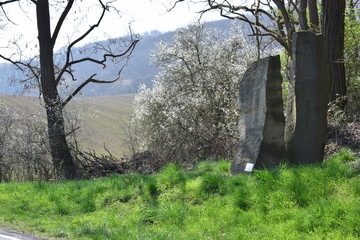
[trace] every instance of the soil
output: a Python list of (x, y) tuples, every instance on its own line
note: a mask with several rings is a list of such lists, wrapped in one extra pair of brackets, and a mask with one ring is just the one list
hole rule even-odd
[(325, 155), (328, 156), (336, 152), (341, 148), (345, 147), (351, 149), (356, 155), (360, 155), (360, 121), (350, 122), (342, 122), (338, 123), (329, 121), (328, 125), (327, 144), (325, 150)]

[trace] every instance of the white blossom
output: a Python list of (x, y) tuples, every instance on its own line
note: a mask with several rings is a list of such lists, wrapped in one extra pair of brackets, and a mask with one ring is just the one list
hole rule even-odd
[(148, 149), (155, 151), (174, 161), (184, 161), (211, 156), (226, 157), (232, 152), (233, 144), (237, 137), (237, 124), (238, 118), (237, 105), (238, 83), (248, 64), (254, 60), (249, 47), (239, 27), (234, 25), (229, 34), (213, 28), (205, 28), (204, 25), (196, 24), (177, 31), (171, 43), (161, 41), (151, 56), (153, 63), (163, 70), (153, 80), (153, 89), (141, 85), (135, 101), (135, 108), (134, 119), (139, 125)]

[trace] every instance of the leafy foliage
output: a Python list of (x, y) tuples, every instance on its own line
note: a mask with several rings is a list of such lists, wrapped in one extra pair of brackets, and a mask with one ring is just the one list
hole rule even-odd
[(164, 70), (155, 77), (153, 90), (142, 86), (135, 102), (136, 106), (134, 120), (138, 123), (142, 133), (145, 147), (162, 155), (167, 159), (177, 162), (190, 162), (198, 158), (203, 159), (211, 156), (216, 157), (227, 157), (231, 156), (238, 133), (236, 129), (238, 117), (237, 108), (237, 100), (238, 82), (247, 65), (253, 60), (250, 50), (239, 28), (234, 26), (228, 36), (218, 30), (206, 28), (202, 25), (191, 25), (187, 28), (177, 31), (171, 43), (162, 42), (158, 44), (157, 50), (153, 54), (153, 62)]
[(360, 117), (359, 115), (360, 107), (360, 43), (360, 9), (350, 5), (346, 11), (345, 20), (345, 51), (344, 53), (345, 57), (346, 79), (347, 77), (348, 92), (347, 97), (348, 103), (346, 113), (352, 120)]

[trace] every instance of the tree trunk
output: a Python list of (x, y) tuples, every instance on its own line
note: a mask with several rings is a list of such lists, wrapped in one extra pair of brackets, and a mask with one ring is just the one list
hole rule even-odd
[(56, 176), (60, 178), (71, 179), (75, 178), (75, 165), (68, 146), (65, 133), (62, 102), (57, 90), (57, 85), (55, 81), (55, 77), (53, 59), (53, 48), (51, 40), (49, 6), (48, 0), (38, 0), (36, 5), (37, 17), (38, 35), (40, 51), (41, 88), (45, 104), (47, 116), (49, 141), (53, 164), (56, 172)]
[(300, 0), (299, 7), (299, 14), (298, 12), (299, 17), (299, 21), (300, 29), (303, 30), (308, 30), (307, 17), (307, 12), (306, 14), (307, 6), (307, 0)]
[(320, 29), (319, 28), (319, 21), (317, 5), (317, 1), (315, 0), (308, 0), (308, 5), (309, 15), (310, 23), (312, 30)]
[(327, 39), (328, 43), (329, 71), (331, 88), (330, 89), (330, 100), (333, 101), (337, 99), (338, 97), (345, 96), (347, 91), (346, 84), (345, 74), (344, 55), (344, 44), (345, 12), (345, 0), (322, 0), (322, 32)]

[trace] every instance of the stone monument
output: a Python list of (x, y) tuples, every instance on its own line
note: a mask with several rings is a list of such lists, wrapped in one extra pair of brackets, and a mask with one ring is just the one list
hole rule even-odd
[(282, 77), (280, 73), (280, 56), (271, 56), (255, 62), (249, 67), (240, 81), (239, 88), (239, 107), (240, 115), (239, 126), (240, 140), (238, 150), (234, 157), (231, 168), (232, 174), (251, 172), (254, 169), (260, 169), (278, 166), (284, 160), (285, 156), (284, 136), (285, 120), (283, 110), (282, 91), (281, 87), (282, 81)]
[(291, 163), (300, 164), (305, 164), (321, 162), (323, 160), (324, 148), (326, 142), (327, 124), (327, 111), (329, 96), (329, 87), (330, 89), (327, 56), (327, 46), (325, 37), (311, 32), (296, 32), (293, 37), (292, 54), (293, 63), (292, 70), (292, 77), (290, 85), (287, 103), (286, 120), (285, 137), (287, 157)]

